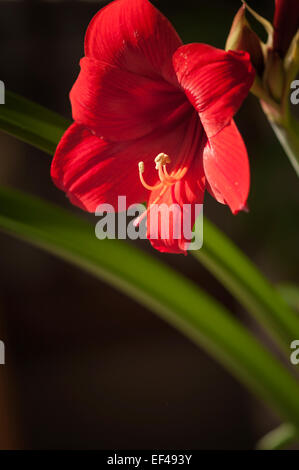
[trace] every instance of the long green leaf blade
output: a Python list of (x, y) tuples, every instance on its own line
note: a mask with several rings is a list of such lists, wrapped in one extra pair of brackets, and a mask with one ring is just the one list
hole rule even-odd
[(0, 128), (6, 132), (48, 153), (53, 154), (58, 142), (67, 126), (69, 125), (69, 121), (58, 114), (47, 109), (35, 103), (9, 91), (6, 91), (5, 100), (5, 104), (0, 106)]
[(143, 305), (149, 308), (205, 349), (224, 365), (237, 377), (265, 400), (269, 405), (273, 405), (289, 422), (295, 424), (299, 429), (299, 384), (291, 374), (274, 358), (218, 303), (183, 277), (154, 258), (119, 240), (98, 240), (95, 236), (93, 227), (88, 223), (59, 208), (10, 189), (0, 188), (0, 230), (27, 241), (72, 263), (114, 286)]
[(290, 308), (274, 286), (267, 280), (250, 260), (219, 230), (207, 220), (205, 218), (204, 225), (204, 243), (201, 250), (192, 252), (195, 257), (220, 280), (221, 283), (238, 299), (240, 303), (260, 321), (264, 326), (271, 331), (274, 337), (288, 349), (291, 341), (299, 336), (299, 316)]

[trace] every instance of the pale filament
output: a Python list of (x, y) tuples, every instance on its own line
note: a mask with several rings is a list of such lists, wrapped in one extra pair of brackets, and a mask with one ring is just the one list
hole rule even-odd
[(144, 170), (144, 164), (142, 161), (138, 163), (139, 171), (139, 175), (142, 185), (147, 189), (151, 191), (157, 189), (161, 188), (163, 186), (162, 182), (161, 182), (154, 186), (148, 185), (145, 181), (143, 176)]

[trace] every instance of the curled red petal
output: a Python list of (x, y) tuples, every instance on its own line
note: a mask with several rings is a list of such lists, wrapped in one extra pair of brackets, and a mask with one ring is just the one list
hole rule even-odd
[(89, 25), (85, 39), (85, 55), (112, 64), (129, 71), (147, 76), (153, 77), (157, 75), (162, 76), (168, 81), (177, 84), (171, 61), (172, 54), (182, 43), (177, 33), (169, 21), (147, 0), (116, 0), (98, 12)]
[(203, 44), (189, 44), (181, 47), (176, 51), (173, 57), (173, 63), (178, 79), (188, 98), (198, 112), (207, 135), (211, 137), (215, 135), (229, 123), (247, 95), (253, 83), (255, 72), (250, 60), (250, 55), (246, 52), (234, 51), (225, 51)]
[(207, 181), (207, 186), (213, 196), (220, 202), (228, 205), (234, 214), (241, 210), (245, 210), (250, 184), (250, 174), (248, 158), (246, 148), (242, 138), (233, 120), (231, 123), (215, 136), (209, 139), (205, 146), (203, 153), (203, 162), (204, 170)]

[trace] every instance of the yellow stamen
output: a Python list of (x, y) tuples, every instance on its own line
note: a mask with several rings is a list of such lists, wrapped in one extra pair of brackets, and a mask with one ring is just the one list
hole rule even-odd
[(170, 157), (166, 154), (165, 153), (162, 153), (158, 154), (154, 161), (155, 161), (156, 165), (155, 167), (157, 170), (161, 167), (159, 166), (165, 166), (166, 164), (171, 162), (171, 161)]
[(164, 193), (167, 187), (171, 186), (184, 177), (188, 169), (186, 162), (187, 158), (186, 157), (183, 159), (182, 166), (176, 171), (174, 171), (169, 174), (165, 166), (172, 161), (166, 153), (161, 153), (156, 156), (154, 160), (155, 164), (155, 169), (158, 170), (158, 175), (161, 182), (153, 186), (146, 183), (143, 176), (144, 170), (144, 162), (138, 162), (139, 171), (139, 175), (142, 185), (147, 189), (151, 191), (158, 189), (163, 188), (163, 191), (158, 198)]
[(144, 162), (140, 161), (138, 164), (139, 170), (139, 175), (142, 185), (147, 189), (151, 191), (158, 189), (163, 186), (162, 183), (158, 183), (158, 184), (154, 186), (148, 185), (145, 181), (143, 176), (144, 168)]
[(180, 168), (177, 172), (170, 176), (165, 166), (163, 169), (167, 180), (171, 180), (174, 182), (175, 182), (183, 178), (187, 172), (188, 168), (189, 167)]

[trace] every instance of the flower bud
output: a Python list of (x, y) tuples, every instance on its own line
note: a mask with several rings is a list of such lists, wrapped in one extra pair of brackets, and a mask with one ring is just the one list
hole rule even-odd
[(242, 5), (235, 16), (231, 28), (230, 32), (227, 39), (225, 49), (228, 50), (240, 50), (247, 51), (250, 55), (252, 63), (256, 70), (259, 75), (262, 75), (264, 66), (264, 61), (262, 49), (260, 40), (256, 33), (252, 30), (245, 16), (245, 5)]
[(265, 70), (263, 80), (266, 87), (269, 91), (271, 96), (278, 102), (281, 100), (284, 88), (285, 76), (284, 72), (283, 63), (278, 53), (272, 49), (268, 49), (267, 53), (267, 57)]
[(290, 84), (296, 77), (299, 71), (299, 30), (298, 30), (292, 41), (286, 54), (284, 60), (284, 66), (287, 84)]

